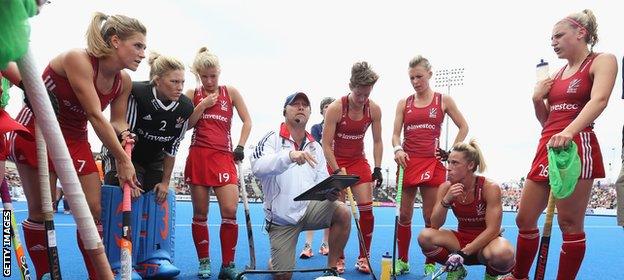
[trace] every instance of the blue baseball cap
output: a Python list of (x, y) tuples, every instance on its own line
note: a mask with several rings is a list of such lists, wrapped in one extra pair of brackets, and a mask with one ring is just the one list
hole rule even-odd
[(301, 92), (296, 92), (296, 93), (289, 95), (286, 99), (284, 104), (284, 108), (285, 110), (286, 106), (291, 105), (297, 97), (301, 97), (305, 99), (305, 100), (308, 104), (308, 106), (310, 106), (310, 102), (309, 99), (305, 93)]

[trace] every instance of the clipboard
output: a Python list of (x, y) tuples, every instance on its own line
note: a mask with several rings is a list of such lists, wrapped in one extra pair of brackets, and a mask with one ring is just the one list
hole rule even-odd
[(356, 175), (332, 175), (327, 178), (313, 187), (302, 193), (293, 199), (295, 201), (304, 201), (313, 200), (324, 201), (327, 193), (331, 192), (334, 188), (338, 188), (341, 190), (353, 185), (360, 180), (360, 177)]

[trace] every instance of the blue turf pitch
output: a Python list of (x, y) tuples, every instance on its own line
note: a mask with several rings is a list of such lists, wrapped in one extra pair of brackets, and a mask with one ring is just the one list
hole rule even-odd
[[(587, 238), (587, 249), (584, 261), (579, 273), (578, 279), (624, 279), (624, 275), (618, 268), (624, 261), (624, 230), (616, 224), (616, 217), (587, 216), (585, 222)], [(175, 243), (176, 241), (175, 264), (183, 271), (177, 279), (196, 279), (197, 258), (193, 244), (190, 227), (192, 211), (191, 202), (177, 202)], [(73, 217), (59, 213), (55, 217), (62, 273), (65, 279), (86, 279), (86, 271), (76, 244), (75, 227)], [(387, 251), (391, 252), (394, 226), (394, 208), (386, 208), (374, 207), (375, 225), (372, 247), (372, 266), (379, 277), (381, 256)], [(261, 204), (250, 204), (251, 209), (256, 256), (258, 269), (266, 269), (270, 251), (267, 235), (262, 232), (263, 213)], [(422, 266), (424, 259), (415, 238), (423, 226), (420, 209), (414, 210), (412, 243), (410, 249), (411, 273), (397, 279), (422, 279)], [(217, 203), (211, 203), (209, 216), (210, 250), (212, 261), (213, 279), (215, 279), (221, 260), (219, 233), (220, 215)], [(347, 271), (342, 277), (346, 279), (371, 279), (369, 275), (360, 274), (354, 270), (355, 259), (358, 255), (357, 246), (356, 228), (354, 225), (345, 252), (347, 260)], [(236, 265), (242, 267), (249, 262), (248, 245), (242, 203), (238, 208), (239, 240), (236, 255)], [(561, 234), (555, 222), (553, 231), (546, 275), (546, 279), (555, 279), (561, 243)], [(315, 255), (311, 259), (305, 260), (297, 259), (297, 268), (315, 268), (324, 266), (327, 258), (317, 254), (323, 231), (316, 231), (313, 247)], [(515, 245), (517, 233), (514, 220), (516, 213), (505, 213), (503, 217), (504, 237), (508, 239)], [(484, 266), (468, 267), (469, 276), (465, 279), (483, 279)], [(15, 205), (16, 211), (16, 219), (20, 222), (26, 218), (26, 204), (18, 201)], [(293, 279), (315, 279), (319, 274), (309, 273), (307, 274), (295, 274)], [(14, 261), (11, 279), (20, 279), (17, 268)], [(450, 214), (446, 227), (456, 227), (456, 221)], [(297, 253), (302, 249), (305, 236), (301, 234), (297, 249)], [(272, 279), (268, 276), (253, 276), (249, 279)], [(543, 219), (538, 223), (543, 225)], [(533, 270), (529, 275), (533, 277)], [(33, 266), (29, 263), (31, 270)]]

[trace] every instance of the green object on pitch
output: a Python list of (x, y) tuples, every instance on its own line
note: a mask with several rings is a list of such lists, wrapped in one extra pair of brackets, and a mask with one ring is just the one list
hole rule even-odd
[(548, 171), (550, 187), (554, 197), (558, 199), (562, 199), (566, 198), (572, 194), (580, 176), (581, 168), (580, 158), (577, 151), (577, 146), (573, 141), (566, 148), (558, 149), (548, 148), (548, 160), (549, 164)]
[(8, 62), (20, 59), (26, 52), (28, 47), (30, 32), (30, 27), (27, 19), (37, 14), (37, 5), (35, 0), (1, 0), (0, 16), (0, 70), (6, 69)]

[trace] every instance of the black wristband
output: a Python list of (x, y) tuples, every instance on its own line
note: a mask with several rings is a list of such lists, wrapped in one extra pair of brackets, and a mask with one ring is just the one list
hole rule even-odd
[(341, 172), (341, 168), (337, 168), (332, 174), (333, 175), (337, 175)]
[(122, 138), (124, 132), (127, 132), (132, 133), (130, 129), (128, 128), (126, 129), (121, 131), (117, 136), (120, 141), (124, 140)]

